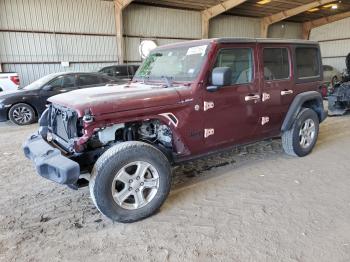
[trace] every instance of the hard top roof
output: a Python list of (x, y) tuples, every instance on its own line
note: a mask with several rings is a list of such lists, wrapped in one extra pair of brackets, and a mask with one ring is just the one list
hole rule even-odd
[(279, 43), (283, 44), (306, 45), (319, 45), (319, 43), (315, 41), (296, 39), (289, 39), (269, 38), (241, 38), (229, 37), (225, 38), (219, 38), (203, 39), (181, 42), (160, 46), (155, 49), (164, 49), (174, 47), (201, 45), (209, 44), (214, 42), (219, 43), (271, 43), (279, 44)]

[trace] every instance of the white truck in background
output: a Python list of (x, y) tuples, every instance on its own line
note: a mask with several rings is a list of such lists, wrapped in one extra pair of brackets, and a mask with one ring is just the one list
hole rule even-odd
[(8, 72), (10, 73), (1, 73), (0, 71), (0, 92), (5, 91), (17, 90), (19, 86), (20, 83), (18, 74), (16, 73)]

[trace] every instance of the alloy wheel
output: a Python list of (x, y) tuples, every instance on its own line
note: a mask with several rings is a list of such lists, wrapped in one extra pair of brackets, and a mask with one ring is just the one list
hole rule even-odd
[(157, 192), (159, 187), (159, 176), (158, 172), (150, 163), (143, 161), (136, 161), (128, 164), (121, 168), (116, 175), (113, 180), (112, 187), (112, 195), (114, 200), (120, 207), (131, 210), (135, 210), (143, 207), (147, 205), (153, 199)]
[(13, 119), (18, 123), (22, 124), (26, 124), (26, 123), (30, 122), (33, 117), (33, 115), (30, 109), (24, 106), (20, 106), (15, 109), (12, 114), (13, 115)]
[(306, 119), (302, 125), (301, 126), (299, 133), (299, 142), (301, 147), (305, 149), (311, 146), (314, 140), (316, 132), (316, 129), (314, 121), (311, 119)]

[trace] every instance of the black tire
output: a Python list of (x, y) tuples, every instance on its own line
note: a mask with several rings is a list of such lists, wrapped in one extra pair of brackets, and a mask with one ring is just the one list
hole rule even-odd
[[(319, 130), (319, 119), (315, 111), (311, 109), (307, 108), (303, 108), (298, 115), (291, 129), (287, 131), (282, 134), (282, 145), (285, 153), (289, 155), (302, 157), (308, 155), (313, 149), (317, 141)], [(315, 128), (314, 135), (312, 138), (310, 143), (304, 147), (301, 144), (301, 140), (300, 131), (303, 126), (307, 120), (312, 120)]]
[[(20, 103), (13, 105), (10, 109), (8, 115), (10, 121), (17, 125), (27, 125), (31, 124), (36, 120), (35, 111), (30, 105), (24, 103)], [(18, 115), (22, 113), (22, 115)]]
[[(92, 198), (95, 205), (102, 214), (114, 221), (126, 223), (134, 222), (143, 219), (152, 215), (161, 207), (169, 193), (171, 185), (171, 168), (167, 159), (161, 151), (150, 145), (142, 142), (133, 141), (118, 144), (107, 150), (96, 162), (92, 172), (89, 184), (90, 192)], [(146, 205), (139, 208), (131, 210), (123, 207), (113, 198), (112, 191), (112, 187), (114, 179), (119, 171), (123, 169), (127, 165), (136, 161), (144, 161), (150, 164), (155, 169), (159, 176), (158, 181), (158, 188), (154, 196)]]

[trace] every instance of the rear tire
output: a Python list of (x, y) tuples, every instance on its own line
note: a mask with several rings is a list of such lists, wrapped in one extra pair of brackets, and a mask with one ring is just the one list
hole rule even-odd
[(319, 130), (319, 120), (317, 115), (315, 111), (311, 109), (307, 108), (303, 108), (298, 115), (291, 129), (286, 131), (282, 134), (282, 145), (285, 153), (289, 155), (302, 157), (308, 155), (313, 149), (317, 141)]
[(126, 223), (133, 222), (143, 219), (152, 215), (161, 207), (169, 193), (171, 184), (171, 170), (169, 162), (162, 152), (149, 144), (133, 141), (135, 142), (126, 142), (118, 144), (107, 150), (96, 162), (91, 175), (89, 186), (91, 196), (95, 205), (101, 213), (112, 220)]
[(27, 125), (32, 124), (35, 120), (35, 112), (33, 108), (29, 105), (24, 103), (19, 103), (14, 105), (10, 108), (8, 116), (9, 116), (10, 121), (17, 125)]

